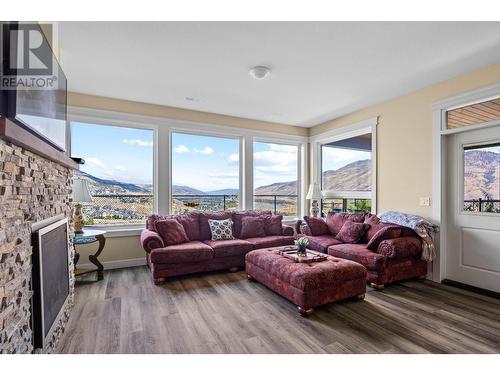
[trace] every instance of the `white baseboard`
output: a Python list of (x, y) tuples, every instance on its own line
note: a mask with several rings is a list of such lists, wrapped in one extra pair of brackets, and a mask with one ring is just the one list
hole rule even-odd
[[(106, 261), (100, 262), (104, 265), (104, 270), (118, 269), (123, 268), (128, 268), (133, 267), (142, 266), (146, 265), (146, 261), (145, 257), (141, 257), (143, 258), (138, 258), (122, 260), (112, 261)], [(96, 268), (92, 263), (80, 264), (79, 262), (78, 267), (81, 268)]]

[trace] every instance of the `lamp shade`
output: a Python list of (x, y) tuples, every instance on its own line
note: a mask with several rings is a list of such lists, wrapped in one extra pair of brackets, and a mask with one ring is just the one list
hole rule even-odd
[(317, 183), (312, 183), (311, 185), (310, 183), (309, 189), (307, 194), (306, 199), (318, 200), (323, 198), (323, 195)]
[(82, 179), (75, 179), (72, 183), (72, 197), (74, 202), (91, 202), (92, 198), (90, 192), (88, 188), (87, 181)]

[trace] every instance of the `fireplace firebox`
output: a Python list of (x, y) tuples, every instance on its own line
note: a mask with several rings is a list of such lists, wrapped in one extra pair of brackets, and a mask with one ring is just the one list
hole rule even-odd
[(68, 219), (64, 218), (33, 232), (32, 237), (33, 250), (32, 261), (33, 266), (32, 277), (33, 300), (32, 309), (33, 344), (35, 349), (44, 349), (46, 340), (50, 336), (54, 327), (59, 320), (69, 299), (70, 291), (69, 254)]

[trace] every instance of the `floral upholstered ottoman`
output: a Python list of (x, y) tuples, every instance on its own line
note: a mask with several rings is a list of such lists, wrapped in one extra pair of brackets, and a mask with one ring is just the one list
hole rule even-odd
[(255, 250), (246, 254), (245, 262), (247, 275), (249, 280), (255, 280), (297, 305), (300, 314), (306, 316), (312, 313), (314, 307), (340, 300), (350, 298), (363, 299), (366, 291), (366, 268), (359, 263), (327, 255), (326, 261), (307, 263), (299, 263), (280, 254), (281, 247), (270, 248)]

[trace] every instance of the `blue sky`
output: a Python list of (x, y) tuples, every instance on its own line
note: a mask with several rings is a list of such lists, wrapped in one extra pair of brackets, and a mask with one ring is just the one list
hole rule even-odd
[(188, 186), (203, 191), (210, 191), (229, 188), (238, 188), (239, 182), (239, 139), (212, 137), (178, 133), (172, 133), (172, 184), (177, 185)]
[(101, 178), (140, 184), (151, 184), (153, 177), (153, 134), (152, 130), (85, 124), (73, 122), (71, 130), (72, 141), (71, 146), (72, 156), (83, 157), (86, 163), (81, 167), (82, 171)]
[[(72, 155), (85, 158), (86, 163), (81, 170), (97, 177), (140, 184), (151, 184), (153, 176), (153, 130), (84, 124), (75, 122), (72, 125)], [(184, 185), (204, 191), (210, 191), (231, 188), (237, 189), (239, 184), (239, 139), (225, 138), (178, 133), (173, 133), (172, 138), (172, 182), (176, 185)], [(297, 180), (297, 166), (298, 148), (293, 146), (254, 142), (254, 185), (257, 187), (274, 183)], [(371, 153), (340, 149), (323, 148), (323, 170), (337, 169), (356, 160), (369, 159)]]

